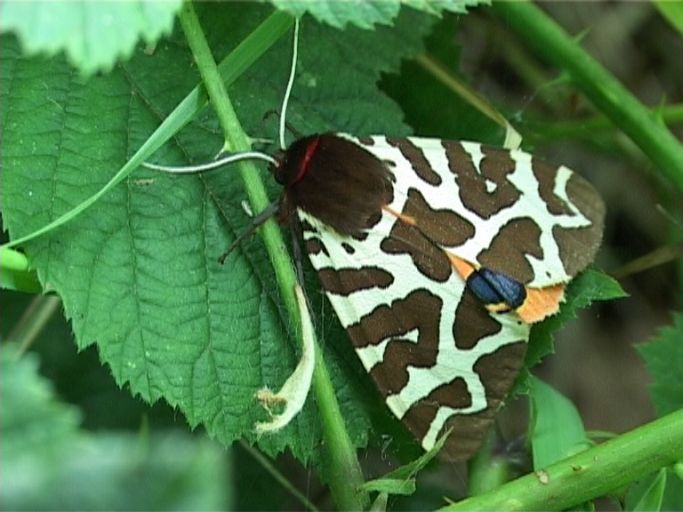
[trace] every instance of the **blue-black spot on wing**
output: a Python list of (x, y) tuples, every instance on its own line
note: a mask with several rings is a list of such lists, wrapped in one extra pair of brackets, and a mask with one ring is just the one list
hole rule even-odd
[(504, 305), (509, 309), (515, 309), (519, 307), (523, 304), (526, 297), (526, 291), (524, 285), (504, 274), (483, 267), (478, 270), (473, 272), (467, 279), (467, 285), (482, 303), (487, 306)]

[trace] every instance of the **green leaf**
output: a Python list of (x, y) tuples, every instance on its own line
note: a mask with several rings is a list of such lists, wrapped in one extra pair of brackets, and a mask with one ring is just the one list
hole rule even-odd
[(683, 408), (683, 342), (683, 313), (678, 312), (673, 315), (672, 325), (662, 328), (656, 336), (647, 343), (641, 344), (636, 347), (639, 353), (644, 360), (652, 381), (650, 391), (659, 417)]
[(365, 482), (362, 486), (363, 490), (370, 492), (379, 492), (379, 495), (371, 507), (371, 510), (386, 510), (386, 504), (389, 495), (411, 496), (416, 490), (415, 475), (437, 456), (451, 432), (450, 430), (439, 438), (433, 447), (422, 455), (409, 463), (394, 470), (380, 478)]
[(100, 2), (95, 4), (87, 2), (47, 2), (31, 0), (27, 1), (11, 1), (0, 3), (0, 32), (12, 31), (16, 34), (26, 54), (46, 53), (52, 55), (64, 52), (71, 63), (87, 75), (100, 70), (110, 70), (118, 59), (126, 59), (131, 56), (137, 43), (141, 39), (148, 43), (153, 43), (172, 29), (175, 14), (182, 4), (182, 0), (169, 0), (162, 2), (146, 0), (138, 0), (122, 2)]
[(595, 301), (604, 301), (620, 298), (626, 295), (617, 281), (602, 272), (589, 268), (581, 273), (569, 283), (565, 292), (565, 301), (561, 306), (560, 311), (555, 315), (534, 326), (531, 333), (531, 337), (525, 365), (528, 367), (532, 367), (539, 363), (543, 357), (554, 352), (553, 343), (553, 333), (566, 323), (575, 318), (579, 309), (586, 307)]
[(579, 414), (574, 405), (565, 397), (553, 388), (542, 381), (532, 376), (530, 380), (532, 416), (530, 437), (533, 457), (533, 466), (535, 470), (540, 470), (556, 462), (572, 455), (588, 447), (589, 443)]
[(38, 361), (35, 354), (28, 353), (19, 358), (14, 345), (4, 344), (0, 350), (2, 413), (0, 420), (0, 434), (2, 438), (2, 461), (4, 466), (13, 469), (3, 473), (3, 483), (0, 492), (3, 507), (9, 510), (86, 510), (90, 509), (133, 510), (200, 510), (225, 508), (230, 503), (226, 459), (213, 443), (177, 433), (154, 435), (146, 442), (131, 434), (90, 434), (78, 428), (80, 413), (76, 408), (58, 401), (49, 383), (38, 374)]
[(667, 472), (666, 468), (662, 468), (657, 472), (656, 476), (650, 484), (638, 498), (637, 504), (631, 509), (635, 512), (644, 512), (657, 511), (661, 510), (664, 492), (666, 485), (667, 477)]
[(662, 15), (679, 33), (679, 34), (683, 36), (683, 3), (679, 1), (663, 0), (655, 0), (653, 3)]
[(400, 11), (400, 4), (398, 0), (380, 1), (364, 0), (352, 2), (341, 2), (337, 0), (320, 0), (313, 2), (306, 0), (270, 0), (279, 9), (285, 10), (295, 16), (301, 16), (306, 12), (318, 21), (337, 28), (344, 28), (348, 23), (364, 29), (371, 29), (376, 24), (391, 24)]
[(680, 462), (672, 467), (667, 469), (668, 474), (663, 499), (662, 510), (683, 510), (683, 470), (683, 462)]
[(663, 468), (655, 473), (649, 475), (633, 484), (628, 490), (625, 497), (625, 510), (637, 512), (653, 512), (662, 510), (662, 506), (665, 492), (668, 486), (667, 472), (667, 468)]
[[(96, 344), (102, 360), (108, 364), (116, 381), (151, 403), (162, 398), (182, 412), (192, 427), (203, 424), (211, 435), (226, 444), (243, 436), (255, 443), (253, 425), (267, 416), (254, 399), (254, 392), (265, 385), (276, 388), (289, 376), (296, 362), (295, 345), (275, 287), (272, 269), (259, 241), (244, 242), (221, 267), (216, 260), (250, 221), (240, 206), (245, 194), (233, 168), (200, 176), (170, 176), (139, 169), (74, 220), (24, 247), (44, 286), (59, 292), (80, 348)], [(140, 52), (109, 74), (88, 79), (75, 78), (63, 59), (24, 58), (12, 38), (5, 37), (0, 48), (3, 59), (2, 103), (8, 106), (3, 113), (3, 218), (13, 240), (40, 227), (97, 192), (140, 146), (178, 102), (199, 82), (183, 40), (176, 34), (150, 56)], [(352, 28), (343, 33), (309, 22), (302, 27), (299, 69), (287, 122), (298, 132), (307, 133), (334, 129), (365, 135), (371, 133), (408, 134), (399, 109), (374, 86), (381, 73), (397, 68), (401, 57), (421, 51), (421, 38), (431, 25), (430, 19), (410, 12), (396, 19), (402, 35), (384, 26), (373, 33)], [(263, 115), (280, 104), (289, 66), (290, 42), (286, 36), (229, 89), (241, 120), (253, 136), (272, 137), (277, 133), (277, 120)], [(363, 373), (339, 324), (318, 305), (326, 356), (353, 442), (366, 444), (369, 422), (362, 405), (367, 392), (355, 377)], [(222, 56), (243, 39), (267, 15), (264, 8), (252, 5), (198, 4), (200, 15), (215, 56)], [(205, 110), (154, 157), (156, 161), (176, 165), (209, 160), (223, 144), (214, 116)], [(277, 435), (260, 437), (259, 446), (271, 455), (289, 447), (298, 459), (307, 460), (319, 452), (319, 429), (314, 407), (309, 403), (291, 425)], [(272, 198), (280, 192), (273, 186)]]
[(448, 11), (458, 13), (466, 13), (470, 7), (478, 5), (486, 5), (490, 4), (490, 0), (401, 0), (401, 3), (406, 6), (433, 14), (438, 15), (443, 11)]
[(468, 8), (476, 5), (491, 3), (487, 0), (376, 0), (359, 0), (354, 2), (334, 0), (318, 0), (314, 2), (307, 0), (270, 0), (279, 9), (285, 10), (295, 16), (301, 16), (306, 12), (318, 21), (339, 28), (343, 28), (348, 24), (369, 30), (376, 24), (392, 24), (398, 14), (402, 4), (423, 12), (439, 16), (444, 11), (450, 11), (460, 13), (466, 13)]

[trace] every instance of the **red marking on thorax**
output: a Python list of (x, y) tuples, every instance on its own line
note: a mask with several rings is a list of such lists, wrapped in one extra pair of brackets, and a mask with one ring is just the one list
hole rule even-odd
[(298, 173), (289, 185), (290, 187), (301, 181), (307, 172), (312, 158), (320, 143), (320, 139), (321, 138), (317, 137), (311, 141), (306, 148), (304, 155), (299, 165)]

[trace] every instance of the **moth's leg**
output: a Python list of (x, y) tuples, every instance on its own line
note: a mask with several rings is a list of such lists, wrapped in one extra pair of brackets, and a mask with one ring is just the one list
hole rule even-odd
[(303, 233), (297, 216), (294, 214), (290, 216), (290, 224), (291, 228), (290, 231), (292, 238), (292, 247), (295, 269), (297, 280), (303, 291), (304, 288), (303, 255), (301, 244), (303, 238)]
[(265, 222), (279, 212), (280, 208), (280, 201), (275, 201), (267, 206), (267, 207), (251, 219), (250, 225), (241, 233), (237, 237), (226, 251), (222, 254), (218, 260), (218, 262), (222, 265), (231, 252), (246, 238), (250, 236)]

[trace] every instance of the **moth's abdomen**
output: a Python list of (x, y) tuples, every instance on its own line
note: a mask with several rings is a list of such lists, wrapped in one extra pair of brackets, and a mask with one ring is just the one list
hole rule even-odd
[(362, 237), (364, 232), (380, 219), (383, 207), (392, 201), (392, 176), (385, 163), (357, 144), (333, 134), (321, 134), (299, 139), (290, 146), (285, 154), (282, 165), (276, 170), (276, 177), (286, 188), (286, 193), (291, 204), (310, 214), (342, 235)]

